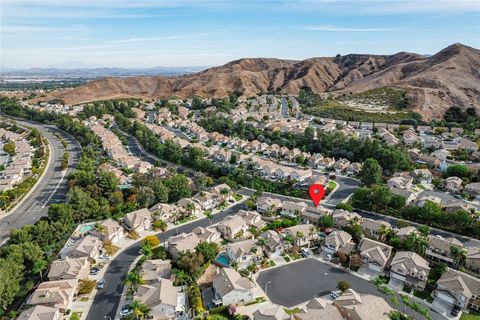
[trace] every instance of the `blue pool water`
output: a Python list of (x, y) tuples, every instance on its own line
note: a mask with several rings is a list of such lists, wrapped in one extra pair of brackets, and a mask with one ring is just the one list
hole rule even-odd
[(85, 225), (81, 227), (79, 231), (81, 232), (79, 233), (85, 233), (93, 229), (94, 227), (94, 225), (92, 224), (90, 225)]
[(226, 255), (225, 253), (221, 253), (216, 257), (215, 262), (216, 262), (220, 265), (225, 266), (230, 266), (230, 261)]

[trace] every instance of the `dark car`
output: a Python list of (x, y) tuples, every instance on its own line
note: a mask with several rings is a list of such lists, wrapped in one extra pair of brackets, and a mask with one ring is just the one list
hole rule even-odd
[(451, 311), (451, 315), (454, 316), (458, 316), (459, 313), (461, 309), (459, 308), (461, 307), (455, 306), (454, 306)]

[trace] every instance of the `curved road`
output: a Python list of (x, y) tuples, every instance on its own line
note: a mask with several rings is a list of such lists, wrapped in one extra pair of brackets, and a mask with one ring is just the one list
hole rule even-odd
[[(86, 318), (88, 320), (97, 320), (107, 318), (115, 319), (117, 309), (118, 309), (126, 275), (130, 269), (136, 258), (138, 258), (138, 252), (140, 249), (142, 240), (139, 240), (123, 251), (110, 262), (104, 275), (105, 285), (103, 289), (98, 291), (94, 298), (92, 305)], [(213, 216), (212, 221), (207, 218), (196, 220), (188, 224), (169, 230), (162, 234), (162, 232), (157, 233), (160, 239), (166, 239), (171, 236), (184, 232), (186, 233), (190, 232), (195, 228), (199, 226), (205, 227), (223, 220), (226, 216), (234, 214), (242, 209), (248, 209), (244, 203), (239, 203)]]
[[(31, 193), (12, 211), (0, 218), (0, 244), (3, 244), (8, 238), (10, 230), (14, 228), (18, 229), (25, 225), (34, 223), (47, 214), (48, 206), (53, 203), (59, 203), (65, 201), (68, 188), (66, 182), (66, 178), (76, 165), (79, 159), (81, 151), (81, 146), (73, 137), (54, 126), (46, 125), (26, 120), (13, 119), (21, 126), (27, 126), (35, 128), (41, 132), (43, 136), (47, 139), (50, 147), (50, 154), (51, 160), (46, 170), (44, 175), (35, 185)], [(65, 150), (69, 152), (69, 165), (66, 171), (61, 171), (61, 164)], [(60, 135), (67, 144), (67, 149), (65, 149), (59, 138), (54, 135)]]

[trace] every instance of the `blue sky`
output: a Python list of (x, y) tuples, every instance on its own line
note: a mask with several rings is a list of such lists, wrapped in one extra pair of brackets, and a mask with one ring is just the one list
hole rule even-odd
[(200, 65), (205, 66), (218, 65), (241, 57), (271, 57), (295, 59), (353, 53), (390, 54), (403, 51), (432, 54), (453, 43), (460, 42), (480, 49), (480, 0), (316, 0), (179, 0), (175, 1), (147, 0), (1, 0), (1, 66), (20, 68), (58, 66), (119, 67), (185, 66)]

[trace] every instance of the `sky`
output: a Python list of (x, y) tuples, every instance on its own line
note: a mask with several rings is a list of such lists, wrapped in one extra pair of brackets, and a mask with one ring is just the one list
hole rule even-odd
[(405, 51), (427, 54), (433, 54), (451, 44), (459, 42), (480, 49), (480, 0), (230, 0), (1, 0), (0, 47), (0, 66), (12, 68), (48, 67), (122, 67), (126, 68), (162, 66), (211, 66), (246, 57), (268, 57), (298, 59), (353, 53), (388, 54)]

